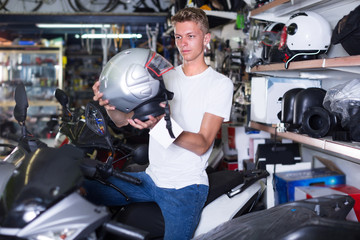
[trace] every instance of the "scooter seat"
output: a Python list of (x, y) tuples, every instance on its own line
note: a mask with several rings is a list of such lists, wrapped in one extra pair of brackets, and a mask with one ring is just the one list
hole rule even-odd
[(218, 171), (208, 174), (209, 182), (209, 192), (207, 200), (205, 204), (205, 206), (223, 194), (228, 192), (232, 189), (241, 184), (244, 182), (244, 176), (243, 172), (227, 170), (221, 170), (223, 171)]

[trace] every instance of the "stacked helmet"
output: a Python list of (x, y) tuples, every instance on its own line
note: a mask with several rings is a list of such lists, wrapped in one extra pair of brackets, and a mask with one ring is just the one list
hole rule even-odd
[(281, 35), (283, 28), (285, 24), (284, 23), (276, 22), (272, 22), (267, 25), (261, 35), (261, 42), (263, 46), (262, 54), (262, 58), (263, 62), (267, 63), (276, 62), (282, 62), (283, 58), (283, 57), (278, 49)]
[(309, 57), (310, 56), (315, 56), (321, 53), (327, 52), (329, 48), (331, 43), (331, 39), (332, 31), (329, 22), (320, 15), (314, 12), (309, 11), (307, 12), (300, 12), (295, 14), (291, 16), (285, 25), (283, 30), (281, 42), (279, 47), (282, 48), (287, 47), (290, 51), (294, 53), (288, 60), (285, 66), (287, 69), (287, 64), (296, 57), (301, 56)]
[(281, 33), (285, 24), (278, 22), (273, 22), (271, 23), (270, 23), (265, 27), (263, 32), (261, 34), (261, 41), (263, 45), (268, 46), (273, 46), (279, 42)]
[(111, 58), (105, 66), (100, 76), (100, 90), (103, 94), (103, 98), (109, 100), (109, 104), (113, 105), (119, 110), (126, 113), (134, 111), (134, 117), (143, 121), (148, 119), (148, 115), (158, 116), (164, 113), (164, 108), (159, 106), (160, 103), (169, 100), (173, 99), (173, 94), (166, 89), (162, 78), (163, 74), (174, 68), (167, 60), (160, 55), (148, 49), (137, 48), (133, 48), (122, 51)]

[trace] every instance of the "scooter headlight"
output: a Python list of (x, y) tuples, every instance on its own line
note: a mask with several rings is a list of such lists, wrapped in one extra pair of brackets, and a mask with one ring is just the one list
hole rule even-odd
[(66, 229), (55, 231), (49, 231), (44, 233), (38, 234), (35, 236), (31, 237), (31, 239), (38, 240), (61, 240), (74, 239), (74, 235), (77, 234), (77, 230), (75, 229), (70, 229), (66, 228)]
[(17, 205), (15, 208), (8, 212), (7, 216), (5, 216), (3, 225), (7, 227), (18, 228), (19, 228), (23, 227), (34, 219), (39, 215), (46, 209), (40, 201), (36, 199), (31, 199), (26, 201), (25, 201)]
[(23, 213), (22, 217), (24, 222), (28, 222), (27, 223), (31, 221), (35, 218), (42, 212), (46, 209), (39, 201), (35, 200), (30, 200), (32, 201), (28, 201), (23, 204), (19, 205), (15, 210), (16, 211), (23, 212)]

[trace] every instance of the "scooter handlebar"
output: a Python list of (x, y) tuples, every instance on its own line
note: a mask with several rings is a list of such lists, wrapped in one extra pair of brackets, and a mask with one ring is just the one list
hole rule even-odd
[(110, 172), (106, 171), (103, 167), (106, 166), (101, 162), (96, 160), (90, 159), (82, 159), (80, 166), (83, 173), (86, 177), (95, 178), (96, 178), (100, 176), (102, 177), (100, 178), (107, 179), (107, 177), (111, 175), (120, 179), (131, 183), (136, 185), (140, 185), (141, 184), (141, 180), (132, 176), (118, 171), (114, 169), (109, 171)]
[(131, 183), (136, 185), (140, 185), (142, 181), (139, 179), (127, 174), (114, 170), (112, 174), (114, 176), (120, 179)]
[(106, 223), (103, 225), (106, 231), (110, 233), (114, 234), (119, 237), (126, 239), (140, 240), (144, 240), (149, 239), (149, 233), (140, 229), (114, 221), (109, 221), (111, 222)]

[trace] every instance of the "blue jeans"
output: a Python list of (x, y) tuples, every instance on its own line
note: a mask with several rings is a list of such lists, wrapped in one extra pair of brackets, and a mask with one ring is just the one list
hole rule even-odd
[(134, 172), (130, 173), (126, 173), (142, 180), (142, 184), (139, 186), (134, 185), (124, 181), (111, 177), (108, 180), (122, 190), (131, 199), (127, 202), (125, 197), (117, 191), (112, 188), (95, 181), (86, 181), (84, 184), (87, 194), (87, 198), (94, 203), (109, 206), (116, 206), (125, 205), (134, 202), (156, 202), (159, 206), (163, 215), (165, 223), (165, 234), (164, 239), (169, 240), (191, 239), (199, 222), (203, 206), (206, 201), (208, 193), (208, 186), (204, 185), (193, 185), (178, 189), (159, 188), (145, 172)]

